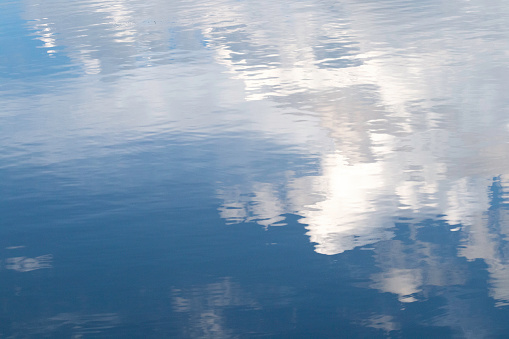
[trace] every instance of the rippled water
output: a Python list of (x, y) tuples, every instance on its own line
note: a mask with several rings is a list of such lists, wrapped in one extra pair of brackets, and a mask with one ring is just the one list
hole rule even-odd
[(213, 0), (201, 1), (55, 1), (17, 0), (0, 4), (0, 338), (60, 337), (65, 338), (129, 337), (138, 338), (506, 338), (509, 332), (509, 95), (509, 5), (506, 1), (458, 0), (297, 1), (293, 2)]

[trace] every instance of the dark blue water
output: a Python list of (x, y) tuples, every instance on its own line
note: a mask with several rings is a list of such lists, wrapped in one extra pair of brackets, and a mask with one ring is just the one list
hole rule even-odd
[(503, 1), (464, 0), (300, 1), (293, 2), (213, 0), (201, 1), (57, 1), (18, 0), (0, 2), (0, 338), (508, 338), (509, 332), (509, 115), (509, 4)]

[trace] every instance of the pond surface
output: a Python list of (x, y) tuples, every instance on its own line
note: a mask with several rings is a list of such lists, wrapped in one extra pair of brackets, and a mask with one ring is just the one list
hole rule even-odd
[(0, 2), (0, 338), (508, 338), (509, 324), (509, 3), (499, 0), (348, 0), (248, 1), (244, 0), (166, 1), (117, 0), (99, 1), (16, 0)]

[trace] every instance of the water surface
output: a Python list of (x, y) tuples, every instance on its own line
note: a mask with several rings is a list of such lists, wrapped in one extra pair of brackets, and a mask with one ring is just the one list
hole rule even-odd
[(293, 2), (213, 0), (201, 1), (57, 1), (17, 0), (0, 3), (0, 325), (0, 337), (127, 338), (505, 338), (509, 332), (509, 204), (509, 67), (509, 4), (503, 1), (459, 0), (297, 1)]

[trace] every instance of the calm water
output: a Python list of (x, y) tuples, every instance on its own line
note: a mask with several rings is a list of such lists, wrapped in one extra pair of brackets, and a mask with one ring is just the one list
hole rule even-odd
[(499, 0), (351, 0), (249, 1), (243, 0), (167, 1), (113, 0), (107, 1), (3, 0), (0, 9), (0, 338), (508, 338), (509, 330), (509, 3)]

